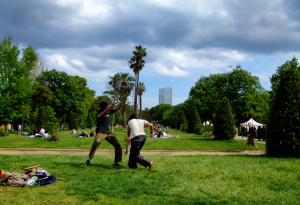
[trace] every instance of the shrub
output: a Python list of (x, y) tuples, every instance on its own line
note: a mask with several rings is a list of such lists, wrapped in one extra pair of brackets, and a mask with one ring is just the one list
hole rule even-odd
[(54, 135), (50, 137), (49, 140), (50, 141), (61, 141), (61, 138), (59, 136), (55, 135)]
[(235, 137), (236, 133), (235, 124), (232, 111), (229, 100), (225, 97), (218, 103), (218, 105), (213, 122), (214, 126), (213, 130), (213, 134), (215, 137), (215, 139), (228, 140), (232, 139)]
[(211, 131), (204, 131), (204, 137), (213, 137), (213, 132)]
[(0, 135), (1, 137), (5, 137), (7, 134), (5, 130), (0, 130)]
[(266, 136), (267, 142), (266, 144), (267, 154), (275, 156), (298, 157), (300, 156), (300, 97), (300, 67), (297, 59), (293, 58), (291, 61), (287, 61), (284, 65), (278, 67), (276, 74), (271, 77), (272, 89), (274, 93), (269, 114), (267, 123)]

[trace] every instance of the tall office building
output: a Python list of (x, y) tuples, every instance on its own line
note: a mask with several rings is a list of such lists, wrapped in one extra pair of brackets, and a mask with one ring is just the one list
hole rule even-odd
[(172, 88), (170, 87), (164, 87), (166, 88), (159, 89), (159, 104), (168, 104), (172, 105)]

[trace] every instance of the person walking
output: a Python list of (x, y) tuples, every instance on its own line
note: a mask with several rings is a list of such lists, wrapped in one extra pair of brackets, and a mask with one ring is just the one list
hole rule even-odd
[(153, 130), (153, 125), (147, 121), (146, 120), (138, 119), (136, 114), (132, 114), (129, 119), (128, 126), (127, 130), (128, 136), (126, 140), (131, 142), (131, 146), (129, 160), (128, 164), (129, 168), (135, 169), (138, 168), (138, 163), (145, 167), (149, 167), (150, 170), (154, 169), (153, 168), (153, 162), (151, 162), (147, 160), (141, 155), (140, 156), (140, 151), (145, 143), (146, 141), (146, 135), (144, 129), (145, 126), (150, 128), (150, 135), (152, 136), (154, 135)]
[(256, 134), (255, 128), (251, 127), (251, 123), (249, 121), (248, 125), (249, 129), (249, 134), (247, 136), (246, 150), (247, 151), (243, 152), (247, 154), (248, 152), (248, 148), (251, 143), (252, 146), (256, 146), (255, 147), (257, 151), (257, 153), (260, 153), (260, 151), (256, 144), (255, 143), (254, 136), (255, 138)]
[(10, 135), (11, 127), (11, 125), (9, 121), (7, 124), (7, 131), (8, 135)]
[(17, 133), (17, 135), (20, 135), (21, 133), (21, 126), (22, 125), (18, 124)]
[(100, 105), (100, 110), (97, 114), (97, 123), (96, 134), (95, 139), (90, 151), (89, 156), (85, 164), (87, 166), (89, 166), (92, 158), (93, 158), (96, 151), (98, 147), (102, 142), (104, 139), (114, 146), (115, 150), (115, 155), (114, 166), (119, 166), (118, 162), (122, 162), (122, 147), (120, 143), (116, 137), (111, 134), (113, 133), (109, 131), (109, 115), (116, 113), (122, 106), (122, 100), (120, 104), (115, 110), (111, 108), (112, 104), (107, 104), (107, 102), (101, 102)]
[(241, 129), (242, 138), (243, 140), (245, 129), (244, 125)]

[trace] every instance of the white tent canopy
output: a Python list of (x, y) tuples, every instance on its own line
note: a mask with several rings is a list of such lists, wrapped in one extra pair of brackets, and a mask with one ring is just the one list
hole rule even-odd
[(255, 127), (259, 126), (263, 126), (265, 125), (257, 122), (252, 118), (246, 122), (239, 124), (242, 126), (248, 126), (249, 121), (251, 124), (251, 126), (255, 126)]

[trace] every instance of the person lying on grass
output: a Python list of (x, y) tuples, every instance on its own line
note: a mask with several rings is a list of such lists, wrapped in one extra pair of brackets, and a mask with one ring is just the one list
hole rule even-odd
[(140, 156), (140, 151), (146, 141), (146, 135), (144, 129), (145, 126), (150, 128), (150, 135), (154, 135), (153, 132), (153, 125), (147, 121), (146, 120), (138, 119), (136, 114), (132, 114), (129, 118), (128, 126), (127, 131), (128, 136), (126, 140), (131, 142), (131, 144), (129, 160), (128, 164), (129, 168), (135, 169), (138, 168), (137, 162), (138, 163), (142, 165), (142, 166), (147, 167), (151, 170), (153, 169), (153, 162), (151, 162), (147, 160), (141, 155)]
[(110, 108), (113, 106), (104, 101), (100, 103), (100, 110), (97, 114), (97, 124), (95, 140), (93, 144), (92, 145), (89, 155), (89, 157), (85, 164), (88, 166), (90, 165), (90, 162), (94, 155), (98, 147), (102, 142), (104, 139), (106, 140), (115, 147), (115, 155), (114, 166), (119, 166), (118, 162), (122, 162), (122, 147), (120, 143), (116, 137), (111, 134), (113, 133), (109, 131), (109, 115), (115, 114), (122, 106), (122, 101), (121, 101), (119, 106), (115, 109)]
[(171, 135), (167, 134), (164, 132), (160, 131), (156, 129), (154, 132), (155, 135), (154, 136), (150, 136), (150, 137), (154, 137), (155, 139), (155, 137), (160, 138), (170, 138), (174, 137), (175, 138), (179, 138), (179, 135)]

